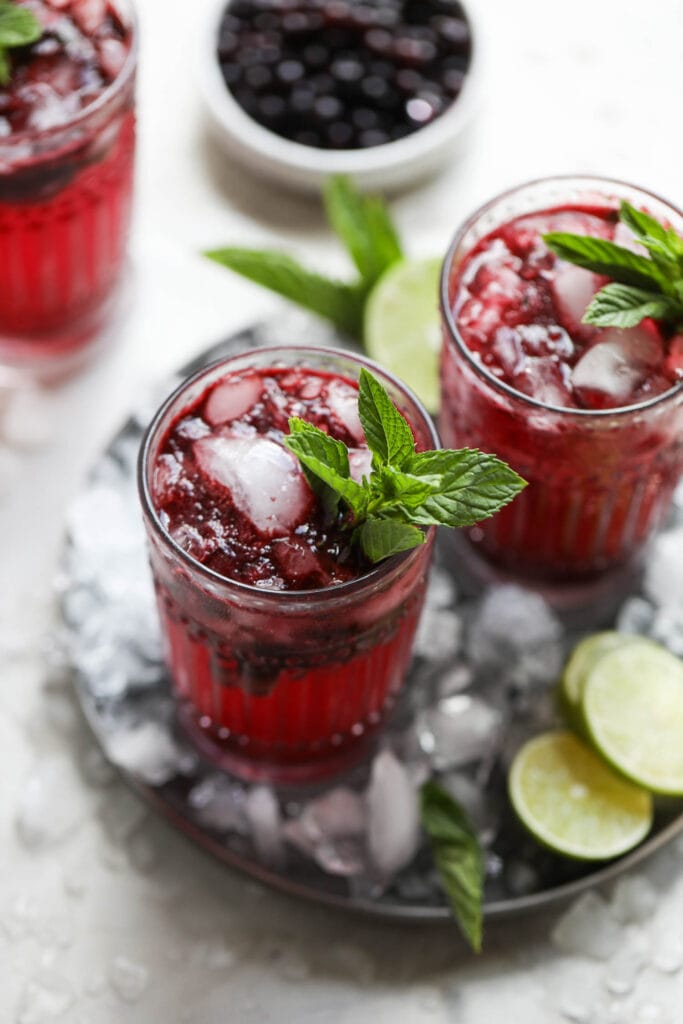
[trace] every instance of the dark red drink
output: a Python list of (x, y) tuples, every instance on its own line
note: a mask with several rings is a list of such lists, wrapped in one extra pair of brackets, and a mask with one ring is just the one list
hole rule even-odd
[(125, 254), (132, 195), (135, 128), (134, 95), (136, 44), (129, 5), (121, 0), (24, 0), (44, 29), (39, 41), (9, 52), (13, 70), (9, 84), (0, 88), (0, 264), (0, 362), (41, 374), (65, 372), (81, 361), (88, 346), (104, 326), (117, 296)]
[(681, 230), (682, 216), (657, 198), (628, 186), (588, 179), (553, 179), (525, 186), (490, 203), (461, 229), (445, 262), (442, 289), (444, 328), (440, 430), (446, 447), (474, 446), (502, 457), (530, 483), (515, 503), (469, 532), (469, 538), (488, 559), (518, 575), (553, 581), (586, 579), (631, 560), (666, 514), (674, 486), (683, 470), (683, 366), (679, 344), (650, 319), (629, 330), (588, 326), (581, 321), (589, 301), (607, 280), (556, 258), (542, 241), (543, 233), (561, 231), (610, 239), (625, 247), (636, 244), (617, 217), (621, 197)]
[[(348, 532), (326, 518), (295, 457), (281, 444), (291, 415), (306, 419), (348, 445), (353, 475), (368, 474), (371, 462), (357, 414), (357, 378), (364, 361), (333, 351), (309, 349), (265, 349), (231, 359), (194, 377), (171, 398), (151, 426), (141, 459), (141, 487), (168, 662), (184, 717), (206, 750), (250, 777), (313, 778), (337, 768), (359, 754), (367, 737), (379, 727), (402, 684), (422, 603), (431, 542), (373, 568), (350, 545)], [(412, 424), (419, 448), (434, 447), (435, 436), (427, 414), (395, 381), (373, 368)]]

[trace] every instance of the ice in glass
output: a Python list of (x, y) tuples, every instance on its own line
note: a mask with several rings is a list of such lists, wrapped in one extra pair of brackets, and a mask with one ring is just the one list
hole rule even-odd
[(82, 361), (90, 344), (105, 325), (116, 299), (125, 255), (132, 196), (135, 129), (134, 84), (136, 57), (135, 27), (128, 0), (25, 0), (42, 27), (42, 36), (33, 44), (8, 51), (12, 77), (0, 90), (0, 309), (0, 362), (40, 373), (68, 369)]
[(581, 323), (587, 305), (607, 279), (559, 259), (544, 245), (542, 234), (560, 231), (612, 240), (623, 247), (636, 246), (635, 238), (617, 217), (621, 198), (681, 232), (683, 215), (656, 197), (628, 185), (603, 180), (558, 178), (532, 183), (497, 198), (475, 214), (459, 231), (445, 260), (442, 281), (443, 346), (441, 364), (442, 401), (439, 428), (445, 447), (473, 446), (500, 456), (530, 483), (515, 502), (468, 533), (469, 540), (486, 559), (518, 576), (550, 581), (587, 580), (633, 559), (666, 515), (674, 487), (683, 470), (683, 342), (651, 319), (629, 329), (601, 328)]
[[(357, 378), (366, 361), (331, 349), (260, 349), (227, 360), (194, 376), (171, 397), (150, 426), (141, 456), (140, 486), (169, 669), (184, 721), (208, 754), (247, 776), (282, 780), (313, 779), (354, 760), (388, 713), (405, 676), (422, 603), (433, 537), (431, 529), (425, 544), (373, 566), (349, 542), (349, 534), (328, 521), (295, 456), (282, 444), (290, 415), (304, 418), (349, 446), (352, 474), (358, 479), (370, 471), (370, 459), (357, 412)], [(416, 399), (395, 380), (374, 366), (373, 370), (412, 427), (418, 451), (438, 446), (432, 423)]]

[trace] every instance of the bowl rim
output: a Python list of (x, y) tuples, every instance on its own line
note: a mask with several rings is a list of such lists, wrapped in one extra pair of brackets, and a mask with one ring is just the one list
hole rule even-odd
[(281, 170), (322, 177), (337, 174), (367, 174), (372, 172), (398, 170), (415, 162), (417, 174), (420, 170), (419, 160), (455, 141), (473, 117), (482, 94), (482, 33), (477, 15), (471, 10), (476, 4), (461, 4), (471, 30), (472, 54), (461, 92), (443, 112), (431, 122), (401, 139), (364, 149), (326, 150), (288, 140), (264, 127), (247, 114), (237, 102), (223, 80), (216, 54), (216, 38), (220, 20), (230, 0), (212, 0), (200, 34), (198, 50), (198, 81), (204, 102), (215, 128), (221, 132), (224, 141)]

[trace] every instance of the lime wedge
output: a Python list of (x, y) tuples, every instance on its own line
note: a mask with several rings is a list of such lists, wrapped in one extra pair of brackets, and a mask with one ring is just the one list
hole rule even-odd
[(632, 635), (611, 631), (604, 631), (589, 636), (580, 641), (573, 650), (566, 665), (561, 681), (560, 692), (563, 705), (573, 724), (579, 724), (581, 702), (586, 681), (590, 672), (604, 654), (639, 638)]
[(683, 663), (665, 649), (650, 641), (635, 641), (626, 646), (605, 654), (595, 665), (586, 680), (582, 705), (583, 715), (591, 740), (602, 755), (626, 777), (653, 792), (669, 795), (683, 795)]
[(364, 335), (365, 347), (369, 355), (404, 381), (415, 391), (430, 412), (437, 412), (439, 403), (438, 369), (441, 335), (438, 305), (438, 288), (441, 263), (440, 259), (402, 261), (391, 266), (382, 276), (373, 289), (366, 304), (364, 318)]
[(652, 823), (652, 798), (649, 794), (619, 777), (589, 748), (571, 732), (560, 731), (542, 734), (527, 742), (517, 753), (510, 770), (509, 791), (514, 809), (522, 822), (540, 843), (559, 853), (580, 860), (606, 860), (620, 855), (639, 843), (649, 831)]

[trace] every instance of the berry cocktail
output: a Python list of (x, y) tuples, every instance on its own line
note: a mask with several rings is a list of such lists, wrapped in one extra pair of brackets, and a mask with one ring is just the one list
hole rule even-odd
[(531, 183), (496, 199), (474, 215), (459, 232), (446, 259), (442, 279), (443, 346), (441, 368), (442, 401), (439, 425), (444, 445), (477, 447), (504, 458), (530, 483), (515, 503), (469, 533), (469, 539), (489, 561), (520, 576), (549, 581), (585, 580), (631, 561), (667, 513), (673, 488), (683, 471), (683, 399), (681, 343), (665, 325), (650, 319), (624, 329), (583, 323), (586, 307), (608, 279), (556, 257), (541, 236), (558, 231), (610, 240), (637, 253), (637, 240), (619, 220), (619, 201), (625, 200), (681, 233), (683, 215), (654, 196), (623, 184), (597, 179), (555, 179)]
[[(365, 361), (330, 349), (259, 349), (197, 373), (170, 398), (150, 427), (141, 457), (140, 486), (169, 667), (183, 718), (205, 750), (247, 776), (285, 780), (316, 778), (355, 758), (390, 709), (407, 670), (413, 637), (422, 603), (434, 532), (418, 547), (373, 566), (357, 548), (310, 487), (299, 461), (283, 444), (292, 415), (308, 421), (348, 446), (351, 472), (359, 481), (370, 472), (370, 456), (359, 420), (357, 379)], [(411, 425), (418, 451), (436, 447), (437, 441), (430, 419), (418, 403), (396, 380), (376, 369), (375, 373)]]
[(135, 128), (134, 85), (136, 58), (135, 28), (128, 0), (25, 0), (40, 25), (41, 35), (33, 44), (9, 50), (9, 80), (0, 87), (0, 309), (0, 362), (41, 374), (66, 371), (82, 361), (89, 344), (103, 328), (116, 300), (125, 254), (132, 195)]

